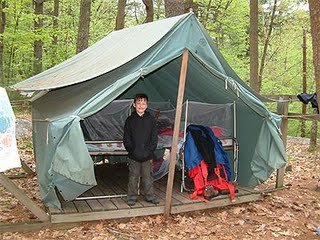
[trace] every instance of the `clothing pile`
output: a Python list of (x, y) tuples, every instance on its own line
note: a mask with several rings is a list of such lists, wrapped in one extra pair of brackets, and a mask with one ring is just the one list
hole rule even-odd
[(193, 179), (194, 187), (194, 192), (190, 196), (191, 199), (203, 199), (206, 201), (222, 193), (228, 192), (232, 201), (235, 197), (235, 188), (233, 184), (229, 182), (231, 178), (230, 164), (227, 153), (223, 149), (221, 141), (215, 136), (211, 128), (199, 125), (188, 125), (186, 139), (184, 150), (184, 158), (185, 164), (188, 169), (188, 176)]

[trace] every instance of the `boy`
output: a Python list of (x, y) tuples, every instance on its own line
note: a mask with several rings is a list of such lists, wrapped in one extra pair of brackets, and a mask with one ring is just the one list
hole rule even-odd
[(156, 148), (158, 139), (157, 132), (156, 120), (150, 113), (146, 111), (148, 102), (148, 98), (146, 94), (141, 93), (135, 95), (133, 106), (135, 110), (127, 119), (125, 123), (123, 141), (129, 157), (129, 178), (127, 198), (127, 202), (129, 206), (135, 205), (138, 197), (138, 189), (139, 179), (141, 175), (141, 182), (142, 188), (146, 201), (157, 205), (159, 202), (158, 198), (154, 195), (153, 180), (151, 173), (152, 171), (152, 165), (153, 153)]

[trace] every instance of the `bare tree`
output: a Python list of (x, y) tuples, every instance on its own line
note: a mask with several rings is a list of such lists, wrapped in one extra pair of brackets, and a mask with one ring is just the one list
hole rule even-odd
[(153, 22), (154, 14), (153, 0), (143, 0), (143, 2), (146, 8), (146, 17), (145, 22)]
[(125, 18), (125, 14), (126, 0), (118, 0), (118, 5), (116, 21), (116, 28), (114, 29), (119, 30), (124, 28)]
[(36, 17), (34, 21), (34, 30), (36, 37), (35, 41), (34, 42), (34, 74), (40, 73), (42, 70), (42, 61), (43, 43), (41, 39), (39, 39), (41, 28), (42, 30), (43, 24), (43, 19), (41, 15), (43, 15), (43, 5), (45, 1), (46, 0), (34, 0), (35, 8), (35, 13)]
[(90, 20), (91, 6), (91, 0), (81, 0), (80, 7), (79, 27), (78, 30), (77, 45), (76, 52), (78, 53), (82, 51), (88, 47), (89, 41)]
[(0, 29), (0, 84), (4, 84), (3, 63), (4, 46), (3, 39), (3, 34), (5, 30), (6, 22), (6, 15), (4, 11), (3, 10), (6, 6), (6, 2), (3, 0), (2, 2), (1, 0), (0, 7), (1, 20)]
[[(314, 77), (316, 84), (316, 89), (318, 105), (320, 105), (320, 44), (319, 46), (320, 38), (320, 1), (318, 0), (309, 0), (309, 10), (310, 14), (311, 32), (312, 39), (313, 57), (314, 73)], [(317, 143), (316, 144), (317, 138), (317, 121), (313, 121), (313, 124), (310, 142), (310, 148), (315, 147)]]
[(258, 0), (251, 0), (250, 3), (250, 84), (251, 88), (258, 92), (259, 92), (260, 88), (259, 81), (259, 77), (258, 72), (259, 68), (258, 55), (259, 55), (258, 50)]
[(260, 92), (261, 88), (263, 72), (264, 70), (266, 58), (267, 52), (268, 47), (271, 35), (273, 28), (275, 16), (277, 4), (277, 0), (274, 0), (273, 9), (270, 18), (270, 23), (269, 21), (268, 29), (264, 44), (263, 51), (261, 58), (259, 73), (259, 77), (257, 85), (257, 92)]

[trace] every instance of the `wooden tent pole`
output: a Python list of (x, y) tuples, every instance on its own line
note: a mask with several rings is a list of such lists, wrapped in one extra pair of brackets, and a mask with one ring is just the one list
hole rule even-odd
[(172, 144), (171, 151), (170, 155), (171, 155), (169, 168), (169, 172), (167, 184), (166, 195), (166, 201), (165, 205), (164, 214), (165, 218), (168, 218), (170, 214), (171, 210), (172, 190), (173, 189), (174, 175), (176, 161), (177, 155), (177, 148), (179, 135), (180, 123), (181, 121), (182, 107), (184, 95), (186, 78), (187, 72), (187, 67), (189, 52), (185, 51), (182, 56), (182, 60), (181, 67), (179, 84), (177, 100), (174, 126)]

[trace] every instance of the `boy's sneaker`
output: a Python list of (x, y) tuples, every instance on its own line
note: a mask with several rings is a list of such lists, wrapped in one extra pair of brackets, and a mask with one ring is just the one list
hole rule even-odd
[(127, 201), (127, 204), (130, 206), (134, 206), (136, 203), (136, 201), (131, 199)]
[(159, 204), (159, 200), (155, 195), (154, 197), (150, 199), (146, 199), (146, 201), (154, 204)]

